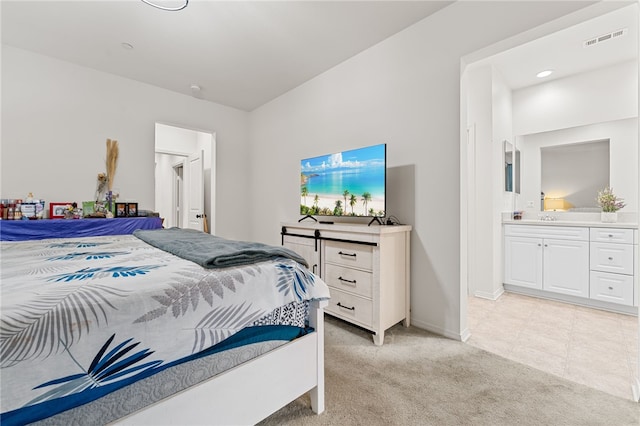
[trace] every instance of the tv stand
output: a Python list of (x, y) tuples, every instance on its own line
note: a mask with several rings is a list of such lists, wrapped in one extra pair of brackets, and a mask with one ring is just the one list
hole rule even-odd
[(364, 223), (354, 224), (339, 223), (327, 224), (306, 222), (308, 223), (281, 223), (282, 245), (296, 252), (306, 259), (310, 270), (320, 276), (330, 288), (331, 298), (329, 305), (325, 309), (326, 313), (373, 332), (373, 342), (377, 345), (383, 345), (385, 330), (402, 321), (407, 328), (410, 324), (410, 237), (411, 227), (406, 225), (368, 227)]
[(368, 226), (371, 226), (374, 222), (378, 222), (379, 225), (383, 225), (383, 223), (378, 216), (374, 216), (369, 223)]
[(317, 221), (317, 219), (311, 215), (309, 214), (307, 214), (307, 215), (298, 220), (298, 222), (301, 222), (306, 219), (309, 218), (313, 219), (316, 223)]

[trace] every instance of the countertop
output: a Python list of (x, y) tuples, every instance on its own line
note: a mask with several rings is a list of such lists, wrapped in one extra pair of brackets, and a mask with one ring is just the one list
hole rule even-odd
[(624, 222), (607, 223), (599, 221), (586, 221), (564, 220), (552, 220), (530, 219), (517, 220), (509, 219), (507, 220), (503, 220), (503, 224), (514, 224), (546, 226), (565, 226), (588, 227), (622, 228), (638, 229), (638, 223)]

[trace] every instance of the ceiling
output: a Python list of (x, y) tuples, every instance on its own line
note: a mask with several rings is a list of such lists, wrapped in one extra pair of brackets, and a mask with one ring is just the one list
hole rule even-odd
[[(250, 111), (288, 91), (452, 3), (443, 1), (217, 1), (191, 0), (186, 8), (177, 12), (162, 11), (137, 0), (31, 1), (3, 1), (1, 3), (2, 43), (39, 53), (243, 110)], [(175, 6), (185, 0), (157, 0), (158, 5)], [(121, 43), (129, 43), (134, 49), (124, 49)], [(201, 90), (192, 92), (191, 85), (198, 85)]]
[[(609, 66), (638, 58), (638, 23), (639, 19), (637, 5), (620, 3), (622, 7), (581, 23), (556, 32), (528, 43), (518, 46), (479, 62), (475, 66), (490, 63), (498, 69), (511, 89), (515, 90), (556, 79)], [(622, 35), (584, 47), (584, 42), (618, 30), (625, 30)], [(536, 77), (536, 73), (548, 69), (554, 70), (553, 74), (543, 79)]]
[[(436, 1), (223, 1), (191, 0), (186, 8), (175, 13), (159, 10), (138, 0), (24, 1), (1, 0), (1, 35), (3, 44), (28, 50), (246, 111), (250, 111), (288, 91), (452, 3)], [(534, 74), (543, 69), (552, 68), (556, 71), (547, 80), (598, 68), (638, 57), (638, 16), (626, 7), (487, 59), (499, 69), (509, 86), (516, 89), (540, 83)], [(622, 28), (628, 29), (624, 36), (585, 49), (582, 45), (584, 40)], [(161, 5), (176, 6), (182, 0), (157, 0)], [(132, 49), (123, 48), (123, 42), (132, 45)]]

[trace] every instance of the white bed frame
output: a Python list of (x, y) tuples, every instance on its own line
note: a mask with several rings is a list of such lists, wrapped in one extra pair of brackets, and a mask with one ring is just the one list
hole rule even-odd
[(123, 418), (113, 424), (120, 425), (254, 425), (307, 392), (310, 392), (312, 409), (316, 414), (324, 412), (324, 308), (328, 305), (328, 301), (312, 301), (310, 305), (310, 325), (315, 331), (196, 385)]

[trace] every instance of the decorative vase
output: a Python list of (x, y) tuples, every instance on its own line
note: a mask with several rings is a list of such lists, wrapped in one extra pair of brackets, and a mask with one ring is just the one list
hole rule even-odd
[(608, 223), (613, 223), (617, 222), (617, 212), (601, 212), (601, 222)]

